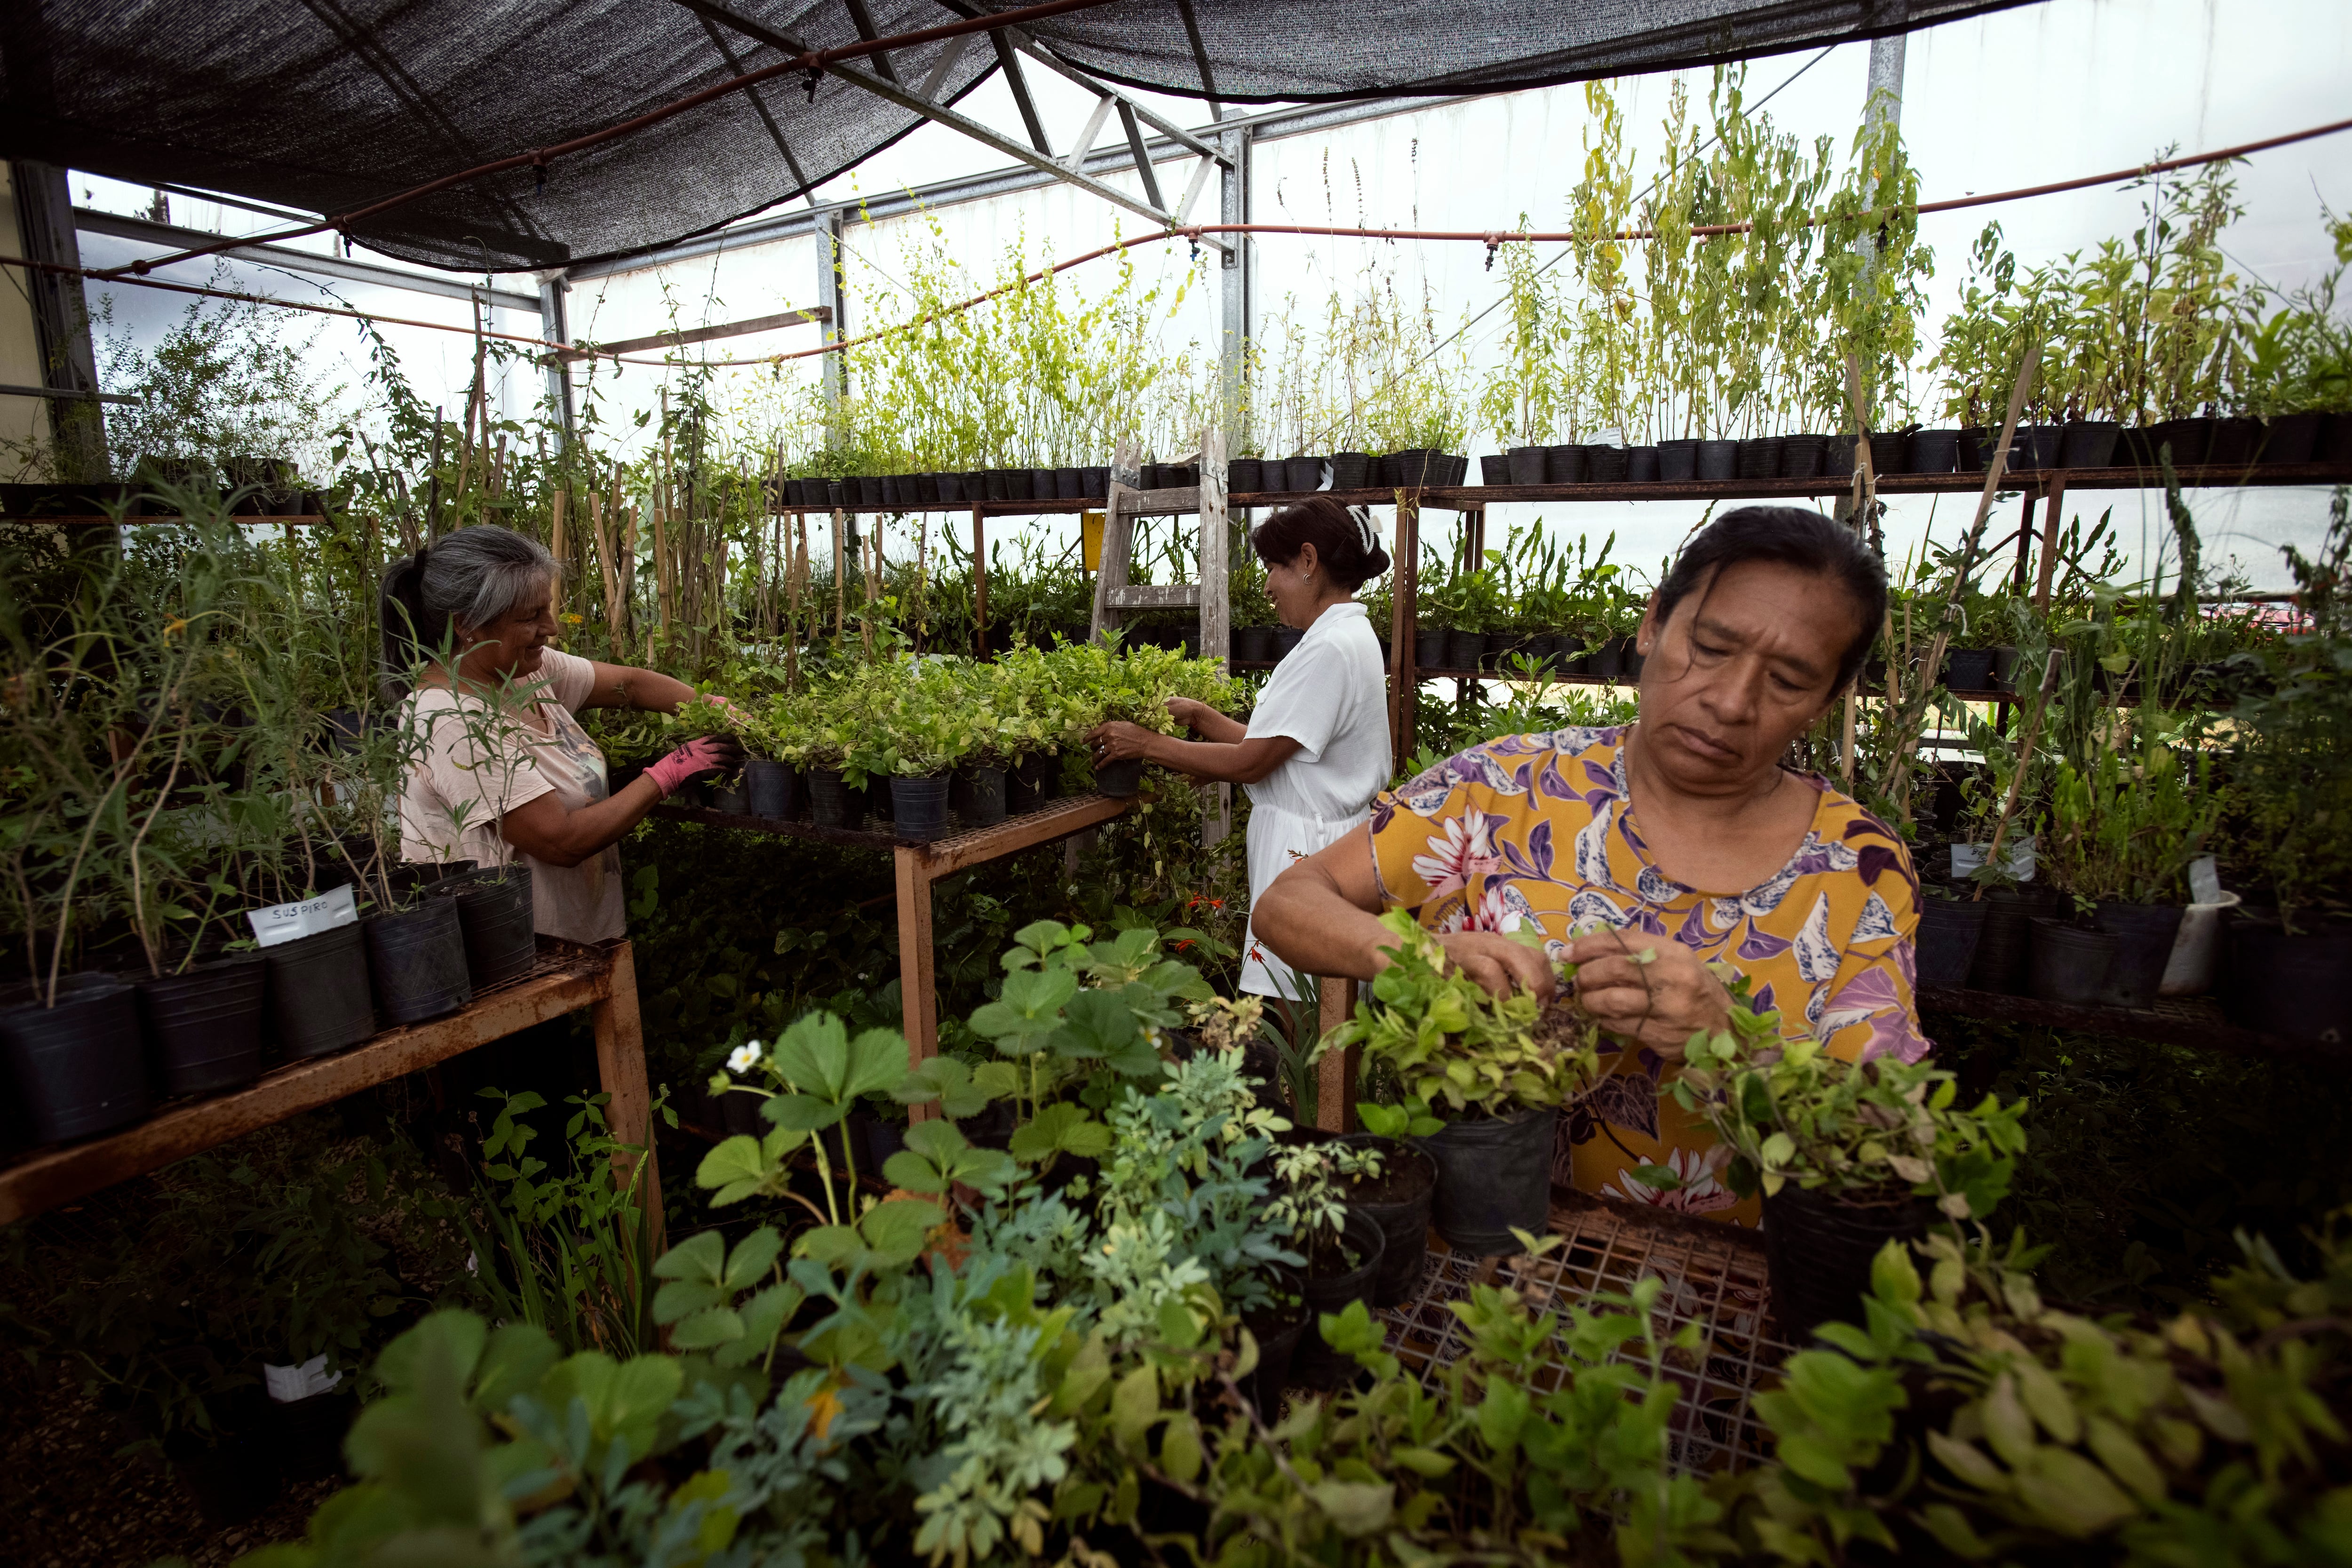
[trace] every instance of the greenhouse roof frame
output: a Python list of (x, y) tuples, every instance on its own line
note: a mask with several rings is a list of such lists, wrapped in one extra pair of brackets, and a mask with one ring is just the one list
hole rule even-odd
[[(463, 272), (555, 269), (655, 251), (807, 195), (954, 105), (992, 73), (1013, 79), (1022, 60), (1086, 79), (1103, 110), (1096, 132), (1116, 112), (1131, 144), (1171, 128), (1112, 86), (1202, 100), (1220, 121), (1230, 103), (1454, 97), (1752, 58), (1906, 32), (2031, 0), (1679, 0), (1664, 7), (1481, 0), (1449, 7), (1368, 0), (1336, 16), (1328, 0), (729, 0), (735, 15), (816, 49), (773, 58), (769, 46), (715, 47), (709, 16), (645, 0), (524, 0), (486, 8), (469, 0), (357, 0), (328, 9), (281, 0), (165, 7), (148, 0), (85, 0), (72, 6), (13, 6), (0, 24), (0, 154), (146, 184), (175, 182), (336, 216), (330, 226), (385, 254)], [(1011, 145), (1086, 180), (1087, 148), (1056, 161), (1034, 138)], [(856, 63), (880, 54), (890, 72)]]

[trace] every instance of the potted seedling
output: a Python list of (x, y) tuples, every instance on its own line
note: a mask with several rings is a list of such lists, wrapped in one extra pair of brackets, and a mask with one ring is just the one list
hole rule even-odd
[(1733, 1156), (1724, 1180), (1743, 1197), (1761, 1191), (1774, 1310), (1785, 1335), (1801, 1343), (1822, 1321), (1852, 1317), (1869, 1281), (1872, 1260), (1887, 1241), (1915, 1238), (1938, 1219), (1982, 1221), (2006, 1194), (2016, 1159), (2025, 1147), (2024, 1101), (2003, 1104), (1989, 1094), (1972, 1110), (1959, 1107), (1954, 1075), (1924, 1062), (1906, 1063), (1890, 1055), (1855, 1063), (1832, 1056), (1817, 1039), (1783, 1037), (1777, 1011), (1756, 1012), (1746, 1004), (1744, 981), (1735, 985), (1732, 1028), (1693, 1040), (1669, 1090), (1685, 1109), (1703, 1116)]
[(1569, 1004), (1543, 1013), (1527, 992), (1497, 999), (1445, 959), (1444, 947), (1406, 911), (1393, 910), (1381, 918), (1396, 941), (1389, 965), (1375, 977), (1349, 1021), (1325, 1037), (1315, 1055), (1360, 1046), (1366, 1072), (1377, 1068), (1394, 1072), (1408, 1100), (1420, 1100), (1441, 1126), (1420, 1140), (1440, 1170), (1433, 1207), (1435, 1226), (1455, 1249), (1483, 1256), (1519, 1250), (1514, 1231), (1535, 1234), (1547, 1226), (1556, 1112), (1601, 1077), (1597, 1029)]
[(2218, 826), (2221, 802), (2209, 785), (2210, 763), (2202, 756), (2186, 764), (2157, 732), (2146, 731), (2132, 755), (2107, 749), (2084, 769), (2060, 763), (2051, 786), (2046, 858), (2053, 882), (2114, 942), (2115, 953), (2094, 999), (2107, 1005), (2141, 1009), (2152, 1006), (2183, 917), (2188, 865), (2204, 847)]
[[(1339, 1313), (1352, 1301), (1371, 1302), (1385, 1247), (1385, 1235), (1377, 1219), (1345, 1204), (1342, 1183), (1381, 1176), (1385, 1162), (1381, 1149), (1326, 1142), (1276, 1148), (1272, 1156), (1277, 1192), (1265, 1208), (1265, 1217), (1303, 1258), (1303, 1293), (1311, 1313)], [(1297, 1364), (1303, 1382), (1328, 1387), (1354, 1364), (1351, 1358), (1337, 1354), (1318, 1338), (1306, 1343)]]

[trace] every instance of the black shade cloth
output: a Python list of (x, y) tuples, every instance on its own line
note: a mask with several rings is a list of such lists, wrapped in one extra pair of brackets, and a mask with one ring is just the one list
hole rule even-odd
[[(133, 182), (176, 182), (322, 213), (348, 212), (439, 176), (599, 130), (780, 58), (777, 51), (664, 0), (8, 0), (0, 5), (0, 152)], [(1218, 97), (1232, 101), (1361, 98), (1501, 89), (1808, 47), (2001, 8), (2016, 0), (1193, 0)], [(551, 165), (481, 178), (363, 220), (351, 231), (360, 243), (407, 259), (471, 272), (541, 268), (644, 252), (790, 199), (887, 146), (920, 122), (917, 116), (835, 78), (774, 79)], [(1035, 25), (1034, 37), (1080, 67), (1129, 84), (1199, 99), (1207, 94), (1175, 0), (1119, 0)], [(855, 43), (859, 36), (842, 1), (736, 0), (729, 9), (815, 48)], [(868, 0), (872, 23), (884, 37), (938, 25), (968, 12), (936, 0)], [(992, 48), (974, 38), (950, 69), (941, 97), (952, 103), (997, 68)], [(920, 86), (952, 42), (893, 53), (900, 81)]]

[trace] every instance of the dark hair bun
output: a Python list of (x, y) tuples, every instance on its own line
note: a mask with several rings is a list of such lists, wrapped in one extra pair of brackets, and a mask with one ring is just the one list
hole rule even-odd
[(1351, 591), (1389, 570), (1391, 561), (1366, 509), (1348, 507), (1325, 494), (1281, 509), (1254, 531), (1251, 545), (1261, 561), (1269, 565), (1293, 563), (1309, 543), (1315, 547), (1319, 561), (1333, 581)]

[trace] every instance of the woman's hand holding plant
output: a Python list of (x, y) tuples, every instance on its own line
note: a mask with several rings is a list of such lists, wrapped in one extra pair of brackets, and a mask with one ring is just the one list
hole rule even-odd
[(688, 705), (695, 702), (715, 705), (730, 721), (740, 726), (752, 726), (757, 722), (751, 713), (725, 696), (718, 693), (706, 693), (688, 700)]
[(1728, 991), (1691, 949), (1667, 938), (1627, 937), (1622, 931), (1606, 931), (1573, 939), (1568, 949), (1580, 1000), (1587, 1013), (1610, 1035), (1649, 1047), (1670, 1063), (1680, 1061), (1693, 1034), (1712, 1034), (1728, 1027), (1731, 1004)]
[(1136, 724), (1113, 720), (1097, 726), (1086, 737), (1097, 764), (1148, 756), (1150, 744), (1158, 736)]
[(652, 781), (666, 798), (696, 775), (711, 770), (728, 773), (740, 767), (744, 753), (740, 745), (728, 737), (708, 735), (687, 743), (650, 764), (643, 775)]
[(1179, 696), (1169, 699), (1164, 706), (1176, 721), (1189, 731), (1202, 731), (1207, 722), (1220, 716), (1216, 710), (1206, 703), (1191, 698)]
[[(1549, 1003), (1557, 992), (1557, 977), (1551, 963), (1541, 950), (1501, 932), (1479, 931), (1460, 931), (1436, 936), (1450, 967), (1457, 969), (1497, 999), (1520, 992), (1531, 994), (1538, 1003)], [(1394, 959), (1395, 949), (1382, 945), (1375, 956), (1375, 968), (1383, 968)]]

